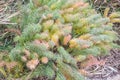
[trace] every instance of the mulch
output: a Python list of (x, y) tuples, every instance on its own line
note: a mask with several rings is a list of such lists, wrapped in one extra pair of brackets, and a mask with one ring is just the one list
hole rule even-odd
[(112, 49), (110, 52), (110, 55), (104, 56), (100, 56), (96, 58), (99, 60), (106, 60), (106, 61), (105, 65), (101, 66), (95, 66), (95, 65), (90, 67), (87, 71), (90, 73), (90, 74), (86, 76), (87, 78), (87, 80), (109, 80), (107, 79), (112, 80), (120, 80), (120, 77), (116, 78), (118, 79), (112, 79), (118, 75), (120, 76), (119, 73), (120, 75), (120, 50), (116, 49)]
[(120, 45), (120, 23), (115, 23), (113, 27), (113, 31), (114, 30), (118, 33), (118, 37), (119, 39), (116, 41), (115, 42), (119, 45)]

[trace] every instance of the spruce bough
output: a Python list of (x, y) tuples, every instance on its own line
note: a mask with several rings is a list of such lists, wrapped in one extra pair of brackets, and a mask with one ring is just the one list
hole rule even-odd
[[(36, 77), (42, 76), (46, 76), (51, 80), (55, 79), (56, 80), (84, 80), (83, 75), (82, 77), (77, 66), (77, 61), (82, 61), (80, 60), (84, 58), (80, 58), (74, 59), (78, 56), (82, 56), (85, 57), (90, 54), (92, 54), (96, 56), (98, 55), (102, 55), (107, 54), (109, 50), (115, 46), (116, 46), (113, 42), (113, 40), (117, 39), (117, 35), (112, 29), (112, 24), (110, 21), (109, 17), (104, 18), (93, 9), (85, 2), (81, 0), (34, 0), (22, 8), (19, 24), (22, 32), (20, 36), (16, 36), (14, 40), (17, 42), (16, 47), (10, 51), (9, 55), (10, 61), (15, 61), (18, 63), (17, 64), (14, 68), (14, 73), (10, 75), (8, 74), (9, 77), (15, 78), (30, 79)], [(9, 72), (12, 72), (12, 69), (10, 69)]]

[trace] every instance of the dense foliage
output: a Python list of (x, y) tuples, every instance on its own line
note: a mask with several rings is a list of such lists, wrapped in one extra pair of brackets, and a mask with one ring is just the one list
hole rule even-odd
[[(95, 10), (91, 8), (88, 3), (86, 3), (80, 0), (34, 0), (29, 2), (29, 4), (23, 6), (21, 12), (21, 14), (17, 17), (13, 18), (12, 21), (16, 21), (19, 25), (20, 26), (21, 34), (15, 37), (14, 41), (17, 43), (14, 49), (13, 48), (9, 54), (9, 56), (0, 63), (0, 71), (4, 77), (9, 79), (14, 78), (20, 78), (23, 80), (27, 80), (35, 77), (42, 76), (46, 76), (51, 80), (55, 79), (56, 80), (84, 80), (79, 71), (77, 65), (76, 66), (77, 61), (81, 61), (85, 59), (87, 55), (92, 54), (96, 56), (99, 55), (103, 55), (107, 53), (112, 48), (117, 46), (117, 45), (113, 43), (113, 40), (117, 39), (117, 35), (112, 29), (112, 22), (110, 17), (105, 16), (105, 18), (104, 18), (99, 14), (97, 14)], [(2, 59), (4, 58), (3, 56)]]

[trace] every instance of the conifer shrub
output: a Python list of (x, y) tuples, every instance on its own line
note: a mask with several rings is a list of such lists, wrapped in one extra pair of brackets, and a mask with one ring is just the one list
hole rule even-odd
[[(3, 61), (0, 71), (4, 77), (9, 78), (19, 78), (23, 80), (28, 80), (36, 77), (45, 76), (50, 80), (84, 80), (84, 78), (80, 73), (76, 64), (78, 62), (76, 61), (81, 61), (85, 59), (87, 55), (91, 54), (96, 56), (98, 55), (102, 55), (107, 54), (110, 49), (117, 46), (117, 45), (113, 43), (113, 40), (117, 39), (117, 34), (112, 29), (112, 24), (109, 17), (103, 17), (99, 14), (95, 13), (97, 12), (89, 6), (89, 4), (81, 0), (34, 0), (32, 1), (30, 0), (29, 4), (23, 6), (21, 11), (21, 15), (15, 18), (19, 25), (21, 30), (21, 35), (15, 37), (14, 41), (17, 43), (14, 49), (11, 50), (8, 57), (9, 58), (7, 61)], [(6, 62), (10, 62), (9, 63), (9, 66), (11, 62), (11, 67), (5, 67), (4, 69), (4, 66), (8, 65)]]

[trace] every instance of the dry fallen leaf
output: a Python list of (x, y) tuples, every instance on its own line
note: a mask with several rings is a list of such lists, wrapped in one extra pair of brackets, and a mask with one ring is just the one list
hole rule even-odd
[(104, 64), (105, 66), (106, 60), (101, 60), (99, 63), (99, 65), (103, 66)]
[(86, 70), (82, 69), (79, 70), (79, 71), (82, 75), (87, 76), (89, 74)]
[(88, 55), (87, 59), (81, 63), (81, 67), (86, 68), (90, 67), (94, 65), (98, 65), (103, 66), (104, 65), (106, 61), (104, 60), (100, 60), (100, 61), (96, 59), (98, 58), (96, 58), (92, 55)]

